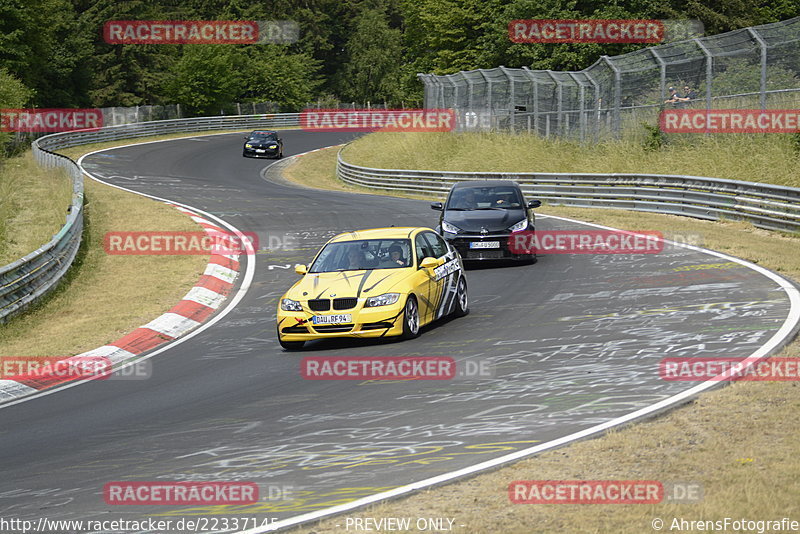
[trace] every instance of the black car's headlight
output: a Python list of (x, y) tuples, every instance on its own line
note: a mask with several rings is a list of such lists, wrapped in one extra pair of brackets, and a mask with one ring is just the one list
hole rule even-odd
[(443, 231), (447, 233), (457, 234), (462, 230), (446, 221), (442, 221), (441, 226)]
[(396, 303), (400, 297), (400, 293), (386, 293), (378, 296), (370, 297), (366, 300), (365, 307), (374, 307), (390, 305)]
[(300, 302), (286, 298), (282, 298), (280, 306), (283, 311), (302, 311), (302, 307)]
[(244, 146), (247, 148), (253, 148), (253, 145), (249, 143), (248, 143)]
[(267, 146), (269, 147), (267, 148), (273, 149), (277, 148), (278, 145), (276, 144), (271, 144)]
[(509, 232), (514, 232), (523, 231), (527, 229), (528, 225), (528, 221), (527, 219), (523, 219), (509, 228)]

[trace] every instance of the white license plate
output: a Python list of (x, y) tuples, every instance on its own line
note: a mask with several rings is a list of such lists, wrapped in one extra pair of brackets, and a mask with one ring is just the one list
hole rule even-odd
[(500, 241), (482, 241), (480, 242), (470, 242), (470, 249), (500, 249)]
[(319, 324), (333, 324), (348, 323), (352, 322), (352, 314), (338, 314), (334, 315), (328, 315), (312, 316), (312, 324), (318, 325)]
[(264, 153), (267, 151), (264, 149), (255, 149), (255, 152), (258, 153)]

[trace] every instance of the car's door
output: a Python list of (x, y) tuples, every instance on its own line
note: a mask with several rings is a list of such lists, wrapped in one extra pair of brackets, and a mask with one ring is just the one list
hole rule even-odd
[(434, 270), (433, 268), (424, 268), (421, 266), (422, 260), (428, 257), (432, 258), (436, 258), (432, 248), (422, 233), (418, 233), (414, 239), (415, 257), (415, 264), (416, 272), (413, 279), (414, 291), (418, 298), (419, 311), (420, 315), (420, 324), (425, 324), (431, 321), (436, 309), (438, 293)]
[(451, 312), (454, 305), (458, 278), (462, 273), (460, 272), (461, 266), (455, 252), (451, 252), (443, 238), (433, 232), (426, 231), (422, 234), (430, 246), (433, 254), (441, 264), (433, 270), (434, 278), (433, 282), (435, 286), (437, 295), (436, 306), (432, 313), (432, 320), (439, 318)]

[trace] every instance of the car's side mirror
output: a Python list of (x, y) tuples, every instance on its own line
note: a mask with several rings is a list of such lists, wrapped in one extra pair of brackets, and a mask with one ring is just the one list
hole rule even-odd
[(246, 136), (242, 138), (245, 140), (248, 140), (249, 138), (250, 137)]
[(440, 263), (438, 259), (431, 257), (426, 257), (422, 261), (421, 260), (420, 267), (426, 269), (438, 267)]
[(527, 207), (533, 209), (533, 208), (537, 208), (541, 206), (541, 201), (539, 200), (532, 200), (527, 203)]
[(307, 274), (308, 270), (307, 266), (302, 264), (298, 264), (296, 265), (295, 266), (295, 272), (300, 275), (303, 275)]
[(432, 202), (430, 206), (433, 210), (441, 211), (443, 210), (443, 206), (442, 202)]

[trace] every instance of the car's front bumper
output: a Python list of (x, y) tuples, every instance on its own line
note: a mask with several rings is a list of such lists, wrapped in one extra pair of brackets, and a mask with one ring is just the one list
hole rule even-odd
[[(514, 234), (509, 233), (481, 235), (479, 234), (458, 234), (444, 233), (444, 237), (459, 253), (464, 261), (498, 260), (511, 259), (527, 259), (532, 255), (524, 252), (520, 253), (521, 248), (513, 246)], [(490, 243), (493, 242), (498, 242), (498, 247), (494, 248), (472, 248), (470, 243)]]
[[(283, 341), (308, 341), (318, 339), (344, 337), (361, 337), (368, 338), (400, 336), (403, 331), (403, 319), (402, 314), (406, 299), (402, 297), (393, 305), (363, 308), (364, 299), (360, 299), (356, 308), (345, 310), (331, 310), (323, 312), (316, 312), (309, 310), (304, 306), (304, 310), (299, 312), (278, 309), (277, 318), (279, 335)], [(337, 325), (312, 325), (312, 316), (317, 315), (332, 315), (335, 314), (352, 314), (352, 323)]]
[[(243, 150), (243, 155), (250, 157), (263, 157), (272, 158), (276, 157), (280, 152), (280, 147), (274, 149), (264, 148), (248, 148), (244, 147)], [(258, 152), (258, 150), (263, 150), (263, 152)]]

